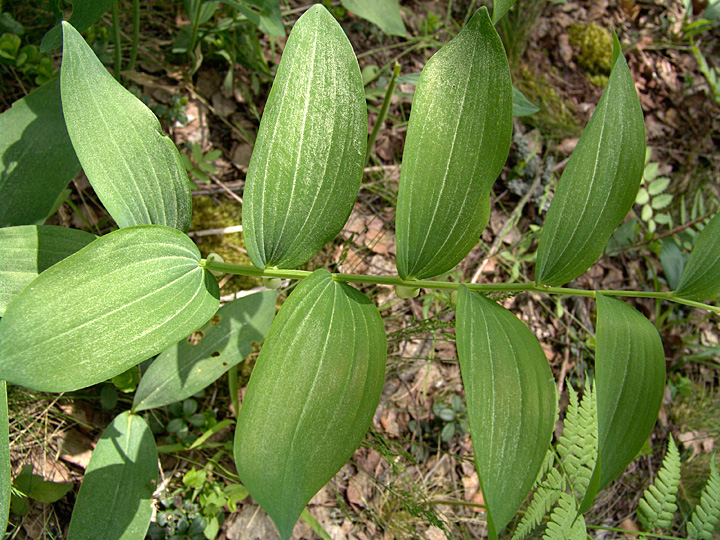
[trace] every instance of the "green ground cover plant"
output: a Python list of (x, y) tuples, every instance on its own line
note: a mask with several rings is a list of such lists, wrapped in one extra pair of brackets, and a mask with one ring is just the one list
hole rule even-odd
[[(190, 183), (178, 150), (145, 105), (115, 81), (71, 23), (61, 23), (63, 54), (60, 80), (48, 82), (0, 117), (0, 122), (13, 128), (2, 150), (0, 228), (0, 380), (40, 391), (69, 392), (104, 382), (159, 354), (140, 380), (131, 409), (116, 416), (97, 444), (79, 491), (68, 538), (144, 538), (151, 520), (151, 500), (158, 478), (156, 441), (141, 412), (188, 399), (243, 361), (255, 342), (264, 342), (236, 419), (234, 457), (241, 485), (269, 514), (286, 540), (309, 501), (351, 457), (370, 426), (383, 387), (387, 347), (382, 315), (358, 284), (395, 285), (399, 297), (413, 297), (422, 289), (449, 291), (456, 297), (456, 337), (466, 404), (451, 409), (448, 422), (467, 418), (492, 540), (502, 534), (542, 475), (553, 467), (547, 458), (557, 415), (556, 383), (539, 341), (523, 322), (489, 296), (496, 293), (591, 296), (596, 302), (595, 378), (590, 415), (577, 407), (584, 433), (567, 432), (557, 445), (561, 459), (576, 466), (571, 487), (559, 495), (546, 532), (548, 539), (575, 535), (599, 491), (617, 478), (643, 447), (658, 417), (665, 386), (665, 357), (659, 332), (645, 316), (618, 297), (652, 298), (720, 313), (714, 302), (720, 291), (720, 216), (712, 217), (699, 235), (674, 291), (583, 290), (564, 287), (591, 267), (635, 202), (645, 166), (645, 132), (639, 100), (617, 36), (613, 36), (611, 69), (606, 88), (561, 177), (540, 233), (534, 283), (469, 284), (431, 279), (452, 271), (476, 244), (490, 217), (490, 189), (507, 159), (512, 135), (513, 91), (506, 52), (486, 8), (478, 9), (462, 31), (429, 60), (418, 79), (405, 145), (396, 214), (397, 276), (378, 276), (298, 270), (343, 229), (358, 194), (367, 155), (367, 112), (362, 77), (353, 49), (337, 21), (319, 4), (302, 15), (290, 33), (264, 113), (247, 174), (242, 219), (250, 265), (233, 265), (211, 256), (204, 259), (187, 233), (191, 223)], [(58, 171), (70, 178), (81, 167), (119, 229), (102, 236), (41, 224), (57, 200)], [(218, 276), (224, 273), (299, 281), (276, 314), (275, 290), (248, 295), (219, 307)], [(9, 448), (0, 445), (0, 474), (4, 477), (0, 505), (3, 524), (10, 504)], [(23, 151), (49, 125), (57, 146), (26, 158)], [(187, 441), (192, 449), (233, 420), (226, 420)], [(4, 382), (0, 404), (0, 436), (7, 433), (8, 417)], [(36, 184), (24, 185), (13, 172), (21, 166), (35, 173)], [(708, 522), (693, 518), (687, 533), (702, 538)], [(190, 404), (177, 419), (175, 434), (194, 419)], [(47, 161), (51, 151), (63, 157), (61, 169)], [(591, 452), (571, 439), (594, 439)], [(189, 477), (185, 486), (203, 489), (204, 482)], [(701, 508), (718, 500), (713, 486)]]

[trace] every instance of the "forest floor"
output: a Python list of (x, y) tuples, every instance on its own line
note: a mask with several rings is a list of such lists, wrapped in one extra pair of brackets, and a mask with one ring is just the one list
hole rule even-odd
[[(540, 111), (516, 119), (510, 157), (492, 192), (492, 218), (479, 243), (447, 280), (484, 283), (532, 281), (538, 232), (547, 208), (547, 200), (599, 99), (609, 63), (612, 29), (617, 33), (635, 81), (645, 117), (651, 175), (670, 178), (652, 212), (638, 203), (599, 261), (573, 283), (579, 289), (667, 290), (686, 258), (696, 225), (720, 208), (720, 79), (720, 23), (697, 24), (703, 6), (687, 16), (680, 0), (520, 0), (499, 29), (510, 56), (514, 84)], [(386, 324), (389, 350), (385, 387), (369, 434), (344, 468), (312, 500), (308, 509), (332, 539), (482, 538), (488, 535), (482, 496), (473, 462), (454, 336), (454, 308), (447, 294), (426, 291), (418, 299), (400, 300), (389, 286), (363, 286), (362, 290), (379, 306)], [(206, 234), (208, 230), (241, 225), (244, 180), (255, 136), (284, 40), (254, 33), (257, 49), (242, 63), (235, 63), (229, 90), (223, 85), (229, 64), (217, 56), (207, 56), (192, 77), (186, 57), (169, 53), (180, 26), (188, 22), (181, 2), (143, 2), (139, 63), (135, 70), (123, 73), (123, 79), (154, 106), (164, 106), (163, 126), (197, 170), (201, 161), (213, 164), (195, 178), (193, 235), (203, 254), (219, 252), (227, 262), (249, 264), (241, 233)], [(342, 233), (307, 264), (306, 269), (325, 267), (351, 273), (395, 274), (394, 216), (403, 146), (414, 90), (413, 78), (442, 43), (450, 41), (477, 6), (477, 1), (402, 0), (401, 13), (408, 31), (406, 37), (388, 37), (376, 27), (331, 3), (355, 50), (366, 82), (370, 130), (374, 125), (395, 61), (401, 64), (401, 77), (371, 157), (355, 207)], [(682, 511), (692, 508), (706, 479), (720, 429), (720, 333), (717, 316), (648, 299), (634, 299), (630, 303), (657, 325), (665, 345), (668, 380), (660, 417), (645, 451), (601, 494), (586, 519), (595, 526), (635, 530), (637, 501), (660, 466), (670, 434), (683, 445)], [(102, 385), (71, 394), (47, 395), (15, 388), (11, 392), (11, 447), (15, 475), (28, 463), (48, 481), (80, 483), (96, 439), (112, 417), (131, 403), (133, 383), (121, 383), (116, 405), (103, 407)], [(555, 375), (560, 396), (559, 436), (570, 384), (580, 392), (593, 375), (594, 307), (590, 300), (525, 293), (501, 299), (538, 337)], [(162, 454), (158, 500), (192, 498), (182, 479), (191, 468), (202, 469), (209, 459), (218, 462), (208, 481), (223, 486), (225, 470), (235, 471), (231, 451), (221, 445), (214, 449)], [(24, 517), (11, 516), (10, 538), (64, 538), (76, 490), (52, 505), (33, 502)], [(64, 204), (50, 222), (84, 229), (112, 226), (88, 182), (82, 175), (73, 182), (72, 205)], [(278, 539), (271, 521), (249, 497), (232, 513), (225, 508), (217, 539)], [(209, 411), (218, 421), (234, 417), (224, 377), (196, 398), (199, 411)], [(221, 282), (221, 296), (230, 301), (239, 290), (261, 288), (259, 280), (226, 276)], [(3, 110), (31, 88), (27, 81), (7, 79), (0, 104)], [(288, 32), (309, 2), (282, 0), (283, 20)], [(155, 411), (159, 444), (176, 442), (164, 429), (175, 412)], [(320, 538), (304, 520), (296, 525), (293, 539)], [(130, 2), (122, 2), (121, 21), (126, 36), (131, 32)], [(241, 365), (241, 397), (256, 354)], [(212, 438), (217, 443), (233, 441), (230, 427)], [(628, 533), (593, 530), (596, 538), (622, 537)], [(679, 513), (670, 532), (678, 535), (687, 514)], [(108, 13), (95, 27), (110, 28)]]

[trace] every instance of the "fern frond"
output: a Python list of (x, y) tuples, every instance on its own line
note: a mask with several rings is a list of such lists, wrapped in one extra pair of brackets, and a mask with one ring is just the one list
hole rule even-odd
[(583, 516), (578, 514), (578, 505), (576, 499), (571, 495), (567, 493), (562, 493), (556, 506), (551, 515), (542, 540), (586, 540), (587, 536), (586, 524)]
[(531, 533), (540, 523), (544, 517), (558, 500), (565, 489), (565, 482), (563, 477), (555, 467), (548, 471), (546, 478), (539, 484), (531, 502), (526, 511), (522, 519), (516, 528), (512, 540), (521, 540)]
[(677, 509), (675, 502), (680, 479), (680, 458), (678, 450), (672, 436), (670, 436), (667, 452), (662, 465), (655, 480), (645, 491), (638, 504), (638, 517), (645, 530), (651, 530), (657, 528), (666, 528), (671, 525), (674, 514)]
[(597, 417), (595, 391), (593, 386), (587, 389), (579, 403), (577, 392), (569, 384), (568, 388), (570, 401), (567, 409), (562, 436), (558, 440), (557, 449), (562, 461), (563, 469), (568, 476), (573, 490), (578, 500), (582, 499), (589, 484), (597, 459)]
[(556, 455), (554, 450), (551, 445), (545, 456), (539, 472), (533, 486), (533, 489), (537, 488), (542, 482), (545, 477), (551, 470), (555, 463)]
[(711, 469), (710, 476), (702, 493), (700, 502), (696, 508), (687, 524), (687, 528), (688, 538), (694, 540), (698, 539), (705, 540), (711, 540), (713, 532), (717, 526), (720, 520), (720, 475), (715, 467), (713, 458), (710, 465)]

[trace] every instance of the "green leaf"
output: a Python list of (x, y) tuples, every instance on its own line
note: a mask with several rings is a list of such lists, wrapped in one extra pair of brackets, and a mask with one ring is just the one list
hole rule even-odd
[(151, 500), (158, 477), (157, 452), (155, 441), (149, 427), (140, 416), (124, 412), (115, 418), (103, 433), (94, 450), (79, 492), (69, 527), (68, 540), (96, 540), (100, 538), (123, 540), (143, 540), (148, 529), (152, 512)]
[(145, 105), (115, 80), (108, 72), (79, 33), (69, 23), (63, 23), (63, 58), (61, 72), (62, 109), (69, 134), (75, 151), (92, 186), (105, 207), (120, 227), (147, 224), (167, 225), (185, 231), (190, 227), (191, 197), (188, 179), (178, 151), (173, 142), (162, 133), (158, 120)]
[(9, 514), (11, 495), (11, 464), (9, 448), (9, 417), (7, 397), (7, 385), (5, 381), (0, 380), (0, 535), (4, 535), (7, 527), (7, 522)]
[(174, 229), (161, 226), (139, 226), (116, 231), (100, 238), (43, 272), (9, 303), (0, 325), (0, 378), (12, 383), (43, 391), (59, 392), (79, 389), (105, 380), (160, 352), (189, 334), (209, 319), (217, 311), (219, 293), (216, 279), (207, 271), (199, 267), (200, 254), (195, 245), (186, 235)]
[(670, 194), (661, 194), (656, 196), (652, 198), (651, 204), (652, 208), (656, 210), (660, 210), (665, 208), (672, 202), (673, 196)]
[(503, 45), (488, 15), (485, 7), (477, 11), (464, 29), (429, 60), (422, 72), (414, 98), (403, 158), (396, 216), (397, 250), (397, 266), (400, 277), (421, 279), (441, 274), (451, 269), (464, 258), (476, 243), (490, 216), (490, 189), (507, 158), (512, 132), (512, 89), (508, 63)]
[(295, 268), (305, 263), (341, 230), (351, 211), (359, 189), (364, 163), (367, 133), (366, 107), (361, 75), (352, 47), (340, 26), (324, 7), (315, 4), (298, 20), (289, 37), (265, 109), (247, 175), (243, 213), (244, 234), (249, 256), (257, 267)]
[(710, 463), (710, 476), (702, 492), (700, 502), (696, 507), (690, 519), (687, 524), (687, 532), (689, 540), (712, 540), (712, 539), (720, 521), (720, 476), (715, 465), (714, 456)]
[(551, 370), (538, 340), (516, 316), (490, 299), (470, 292), (465, 286), (461, 286), (457, 306), (457, 346), (463, 383), (466, 394), (470, 430), (475, 456), (475, 463), (488, 511), (489, 534), (492, 539), (506, 526), (531, 490), (540, 470), (553, 434), (556, 406), (556, 391)]
[(693, 251), (690, 256), (675, 294), (676, 296), (697, 301), (716, 298), (720, 292), (720, 213), (715, 215), (705, 227), (695, 241)]
[(672, 524), (677, 507), (675, 503), (680, 480), (680, 473), (681, 465), (679, 453), (671, 434), (667, 452), (657, 476), (652, 484), (644, 491), (643, 496), (638, 503), (637, 515), (645, 530), (651, 531), (655, 528), (667, 528)]
[(376, 25), (385, 33), (389, 35), (401, 36), (405, 36), (407, 31), (400, 13), (400, 8), (398, 0), (341, 0), (341, 3), (345, 9)]
[(599, 490), (618, 476), (635, 457), (650, 434), (658, 416), (665, 388), (665, 356), (661, 339), (654, 325), (637, 311), (622, 301), (596, 293), (597, 311), (595, 377), (598, 422), (598, 444)]
[(382, 391), (386, 359), (385, 329), (378, 310), (365, 296), (347, 284), (335, 282), (329, 272), (320, 268), (302, 281), (283, 304), (270, 330), (251, 376), (238, 418), (234, 449), (238, 472), (243, 484), (274, 521), (283, 540), (288, 540), (295, 523), (310, 499), (343, 465), (357, 448), (370, 425)]
[(513, 117), (518, 117), (533, 115), (541, 109), (528, 100), (522, 92), (513, 86), (512, 88), (513, 96)]
[[(662, 240), (662, 246), (660, 250), (659, 256), (663, 271), (667, 279), (669, 287), (672, 289), (676, 288), (681, 278), (686, 261), (685, 256), (673, 239), (667, 238)], [(659, 218), (664, 214), (660, 214), (654, 217), (659, 222)]]
[(65, 496), (69, 492), (73, 490), (73, 483), (60, 483), (42, 480), (33, 485), (29, 493), (27, 493), (28, 497), (39, 502), (48, 504), (56, 502)]
[(0, 229), (0, 316), (4, 315), (8, 303), (42, 272), (56, 263), (79, 250), (94, 240), (96, 236), (80, 230), (54, 226), (20, 226)]
[(650, 182), (648, 186), (648, 190), (651, 195), (657, 195), (665, 191), (669, 185), (670, 179), (666, 177), (660, 177)]
[(636, 198), (643, 173), (645, 150), (645, 131), (641, 107), (630, 71), (615, 39), (617, 57), (607, 86), (562, 175), (551, 205), (539, 240), (536, 273), (536, 283), (554, 286), (562, 285), (576, 278), (591, 266), (602, 253), (611, 235), (627, 214)]
[(507, 13), (514, 3), (515, 0), (494, 0), (493, 5), (493, 24), (497, 24), (498, 21)]
[(232, 7), (261, 29), (264, 33), (275, 36), (284, 37), (285, 32), (278, 0), (223, 0), (223, 3)]
[(135, 412), (167, 405), (192, 396), (219, 378), (231, 367), (239, 363), (252, 352), (252, 342), (261, 343), (271, 325), (275, 312), (276, 291), (265, 291), (237, 299), (223, 306), (217, 313), (196, 335), (202, 336), (199, 343), (193, 345), (187, 340), (183, 340), (164, 351), (153, 362), (143, 376), (134, 397), (133, 408)]
[[(81, 33), (98, 21), (103, 14), (112, 4), (114, 0), (71, 0), (72, 8), (72, 14), (68, 22)], [(47, 51), (55, 49), (62, 45), (62, 27), (58, 24), (47, 33), (43, 38), (40, 47), (42, 51)]]
[(59, 80), (55, 79), (45, 84), (25, 97), (15, 102), (11, 108), (0, 115), (0, 202), (0, 227), (43, 223), (52, 210), (53, 204), (63, 189), (80, 170), (80, 165), (71, 144), (62, 114), (60, 95)]

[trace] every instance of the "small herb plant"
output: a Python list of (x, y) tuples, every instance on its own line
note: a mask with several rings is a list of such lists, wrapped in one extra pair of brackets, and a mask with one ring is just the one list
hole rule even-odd
[[(252, 342), (264, 342), (237, 416), (233, 453), (242, 485), (272, 518), (286, 540), (309, 501), (355, 452), (370, 425), (383, 388), (387, 348), (382, 315), (355, 283), (394, 285), (399, 295), (412, 298), (421, 288), (456, 293), (456, 340), (467, 410), (453, 407), (454, 422), (466, 414), (485, 504), (490, 539), (496, 539), (511, 521), (542, 472), (550, 470), (547, 457), (557, 414), (556, 386), (540, 342), (522, 321), (486, 294), (530, 292), (595, 298), (596, 316), (593, 414), (576, 413), (595, 435), (596, 455), (578, 454), (568, 432), (557, 445), (563, 463), (577, 462), (576, 479), (561, 493), (547, 529), (548, 539), (578, 533), (598, 491), (616, 479), (642, 448), (655, 423), (665, 389), (665, 358), (660, 334), (647, 318), (617, 297), (653, 298), (720, 313), (719, 306), (702, 303), (720, 293), (720, 216), (713, 217), (698, 236), (676, 288), (670, 291), (582, 290), (565, 287), (595, 262), (637, 198), (645, 164), (645, 133), (639, 100), (617, 37), (613, 39), (612, 68), (606, 88), (561, 177), (539, 234), (534, 283), (467, 284), (431, 279), (452, 271), (476, 244), (490, 217), (490, 189), (507, 159), (512, 133), (513, 94), (507, 57), (494, 25), (513, 2), (497, 2), (493, 21), (484, 7), (476, 12), (463, 30), (428, 61), (418, 80), (405, 145), (396, 214), (397, 276), (376, 276), (296, 270), (342, 230), (357, 196), (366, 159), (367, 119), (361, 72), (347, 36), (325, 8), (316, 4), (301, 17), (290, 34), (264, 113), (246, 179), (242, 224), (251, 266), (232, 265), (201, 254), (186, 233), (192, 216), (189, 185), (180, 155), (150, 111), (111, 77), (72, 24), (62, 23), (63, 58), (60, 76), (13, 106), (0, 120), (11, 128), (1, 150), (8, 156), (31, 137), (57, 136), (55, 147), (43, 147), (43, 159), (21, 162), (1, 177), (0, 240), (0, 379), (40, 391), (66, 392), (101, 383), (158, 354), (139, 382), (132, 408), (116, 416), (98, 441), (77, 498), (67, 538), (143, 538), (152, 517), (151, 501), (158, 477), (156, 441), (141, 412), (189, 398), (231, 369), (252, 351)], [(53, 182), (78, 168), (75, 156), (119, 229), (100, 237), (80, 231), (40, 225), (55, 199)], [(265, 291), (219, 306), (218, 273), (300, 280), (275, 316), (276, 291)], [(9, 487), (9, 447), (0, 447), (0, 473)], [(7, 402), (0, 399), (0, 436), (8, 437)], [(233, 422), (229, 418), (206, 431), (188, 449)], [(45, 105), (39, 133), (30, 106)], [(0, 492), (0, 515), (7, 516), (10, 491)], [(237, 377), (230, 377), (232, 405), (237, 413)], [(177, 434), (196, 412), (184, 407)]]

